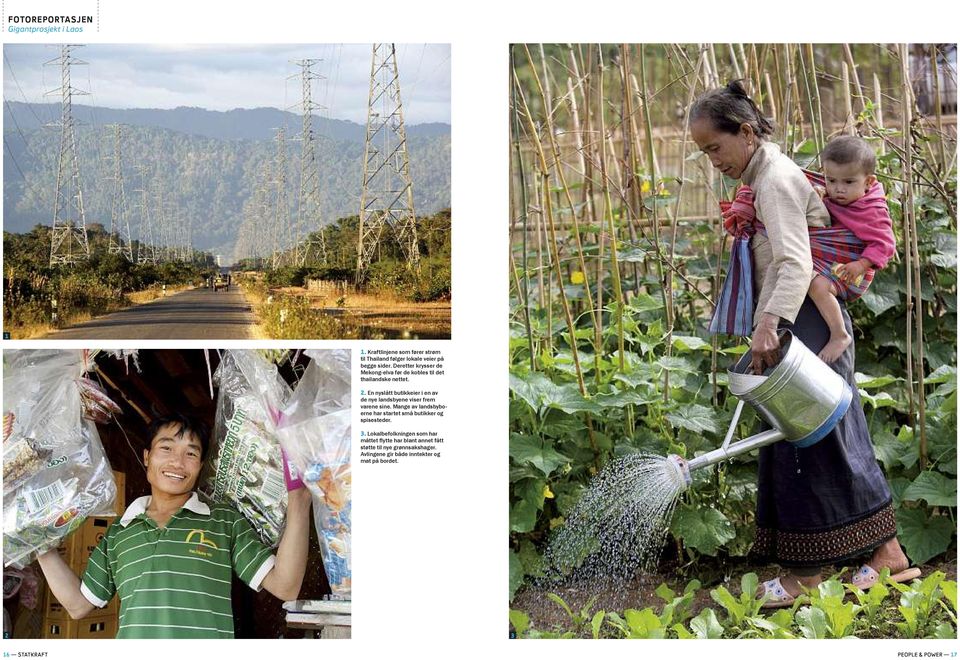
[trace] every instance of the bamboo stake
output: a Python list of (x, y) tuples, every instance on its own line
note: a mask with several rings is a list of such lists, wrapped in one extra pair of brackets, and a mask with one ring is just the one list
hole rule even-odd
[(720, 86), (719, 69), (717, 65), (714, 44), (708, 44), (708, 50), (713, 74), (715, 82), (715, 86)]
[(811, 112), (811, 121), (813, 125), (815, 138), (817, 145), (817, 163), (820, 164), (820, 154), (827, 140), (823, 126), (822, 109), (822, 105), (816, 71), (816, 66), (814, 54), (813, 45), (809, 43), (806, 45), (810, 79), (814, 97), (814, 101), (816, 110)]
[(765, 85), (767, 89), (766, 98), (769, 104), (770, 116), (775, 124), (779, 123), (777, 115), (777, 107), (769, 72), (765, 72), (764, 77)]
[[(661, 284), (665, 308), (668, 332), (665, 350), (668, 357), (672, 354), (672, 343), (670, 339), (673, 327), (673, 314), (672, 277), (665, 278), (662, 259), (660, 258), (662, 253), (657, 203), (653, 203), (651, 211), (655, 249), (657, 253), (657, 262), (658, 278)], [(646, 60), (644, 48), (639, 45), (641, 79), (643, 86), (643, 106), (647, 135), (647, 149), (650, 163), (656, 162), (652, 138), (652, 123), (649, 106), (648, 85), (646, 70)], [(668, 401), (670, 393), (669, 376), (669, 370), (664, 370), (664, 389), (663, 393), (664, 401)], [(651, 193), (657, 194), (659, 182), (654, 178)]]
[(861, 112), (866, 110), (866, 97), (862, 88), (850, 45), (845, 42), (842, 46), (846, 62), (849, 68), (849, 72), (855, 87), (854, 87), (856, 94), (860, 100)]
[[(909, 219), (909, 215), (912, 209), (911, 203), (912, 193), (910, 186), (905, 185), (902, 189), (901, 197), (902, 221), (902, 230), (906, 247), (904, 260), (906, 279), (906, 357), (909, 416), (914, 430), (916, 426), (916, 413), (914, 395), (912, 329), (911, 319), (913, 314), (913, 265), (910, 256), (912, 242), (911, 237), (912, 227)], [(907, 102), (905, 97), (901, 102), (903, 108), (901, 120), (901, 129), (905, 140), (909, 133), (908, 110)], [(903, 75), (904, 66), (901, 61), (901, 90), (909, 85), (908, 78)], [(904, 45), (898, 45), (898, 52), (902, 61), (905, 57), (905, 49)], [(901, 157), (905, 174), (906, 164), (909, 159), (909, 153), (904, 153)]]
[[(622, 55), (620, 64), (621, 78), (621, 84), (624, 91), (623, 100), (625, 108), (624, 135), (623, 141), (626, 154), (629, 158), (628, 171), (623, 183), (629, 192), (629, 198), (626, 205), (629, 211), (626, 224), (630, 232), (631, 240), (636, 242), (640, 221), (640, 211), (642, 203), (642, 184), (639, 174), (640, 166), (638, 154), (641, 150), (637, 137), (638, 133), (633, 103), (634, 96), (630, 91), (630, 61), (628, 46), (622, 45), (621, 50)], [(641, 283), (640, 272), (637, 262), (633, 262), (634, 284), (634, 295), (639, 295)]]
[(791, 130), (793, 117), (792, 71), (792, 63), (790, 50), (791, 44), (783, 44), (784, 74), (786, 83), (784, 89), (783, 137), (784, 153), (790, 156), (793, 152), (793, 139)]
[(855, 122), (852, 107), (852, 100), (850, 90), (850, 84), (849, 69), (846, 62), (841, 62), (841, 73), (845, 112), (846, 113), (843, 132), (844, 134), (851, 135), (855, 134)]
[(934, 86), (934, 103), (938, 138), (939, 166), (937, 174), (945, 174), (948, 168), (947, 157), (945, 152), (943, 127), (942, 123), (941, 94), (939, 69), (937, 59), (937, 47), (935, 44), (931, 46), (931, 67)]
[(913, 102), (906, 44), (900, 44), (903, 105), (903, 136), (906, 159), (904, 163), (907, 193), (907, 204), (904, 208), (904, 213), (911, 230), (912, 267), (915, 275), (914, 281), (916, 303), (915, 314), (917, 345), (916, 357), (917, 385), (917, 405), (919, 413), (919, 453), (920, 469), (925, 470), (927, 463), (927, 448), (925, 422), (925, 400), (923, 354), (923, 303), (921, 293), (922, 280), (920, 274), (920, 259), (919, 255), (913, 184), (913, 138), (911, 130)]
[[(882, 109), (882, 97), (881, 93), (880, 80), (878, 74), (873, 74), (873, 82), (875, 110), (875, 121), (878, 128), (881, 133), (881, 138), (883, 138), (884, 123)], [(879, 152), (882, 157), (886, 152), (886, 139), (881, 139), (879, 147)]]
[[(520, 198), (520, 210), (523, 230), (522, 247), (524, 262), (524, 271), (523, 286), (520, 290), (518, 281), (518, 294), (523, 298), (524, 320), (530, 354), (530, 367), (532, 371), (536, 371), (536, 363), (530, 318), (529, 287), (529, 276), (527, 272), (527, 222), (528, 222), (525, 172), (520, 145), (520, 127), (519, 110), (516, 103), (516, 93), (515, 74), (511, 86), (511, 100), (513, 120), (514, 139), (517, 173), (519, 178)], [(511, 61), (511, 71), (515, 72), (514, 50), (512, 46), (510, 53)], [(512, 240), (509, 252), (513, 263)], [(515, 278), (517, 265), (513, 262)], [(510, 183), (514, 181), (513, 176)]]
[(735, 78), (738, 79), (743, 79), (744, 77), (743, 71), (737, 57), (733, 44), (728, 44), (730, 59), (731, 64), (734, 70)]
[(762, 72), (759, 65), (759, 59), (757, 51), (756, 44), (751, 44), (749, 54), (750, 70), (753, 76), (753, 88), (755, 92), (762, 95)]
[(598, 105), (600, 109), (599, 119), (601, 135), (600, 144), (600, 165), (602, 180), (602, 190), (604, 198), (604, 204), (609, 231), (610, 245), (610, 268), (613, 281), (616, 307), (616, 319), (619, 355), (619, 370), (624, 372), (625, 366), (624, 309), (624, 302), (620, 279), (619, 265), (617, 254), (617, 234), (613, 216), (612, 202), (610, 196), (608, 178), (606, 174), (606, 139), (606, 130), (603, 110), (604, 88), (602, 75), (604, 68), (601, 60), (601, 73), (598, 86)]
[[(737, 52), (743, 64), (744, 72), (744, 77), (749, 81), (753, 72), (750, 61), (747, 56), (747, 54), (742, 43), (738, 43), (736, 46)], [(754, 87), (752, 93), (756, 93), (758, 87)]]

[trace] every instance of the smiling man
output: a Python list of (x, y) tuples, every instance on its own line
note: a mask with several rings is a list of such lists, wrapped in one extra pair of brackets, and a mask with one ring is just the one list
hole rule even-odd
[(53, 549), (38, 559), (52, 592), (74, 618), (81, 618), (106, 605), (115, 593), (121, 598), (118, 638), (230, 638), (234, 636), (231, 602), (231, 572), (255, 590), (265, 589), (281, 600), (297, 599), (305, 570), (308, 546), (310, 493), (304, 488), (289, 492), (286, 526), (275, 555), (262, 543), (246, 519), (230, 507), (222, 504), (206, 505), (193, 491), (203, 463), (207, 442), (206, 430), (182, 415), (175, 415), (155, 420), (150, 426), (151, 446), (143, 454), (152, 494), (135, 500), (110, 529), (92, 554), (81, 581)]

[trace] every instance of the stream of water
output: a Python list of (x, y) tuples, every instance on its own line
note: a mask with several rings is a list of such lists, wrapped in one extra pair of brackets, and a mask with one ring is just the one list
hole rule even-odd
[(610, 462), (599, 473), (551, 540), (544, 556), (545, 576), (540, 585), (545, 588), (567, 581), (587, 581), (595, 583), (598, 589), (616, 589), (616, 585), (630, 580), (640, 571), (648, 571), (655, 568), (668, 531), (674, 507), (685, 486), (682, 476), (666, 457), (644, 454), (634, 454)]

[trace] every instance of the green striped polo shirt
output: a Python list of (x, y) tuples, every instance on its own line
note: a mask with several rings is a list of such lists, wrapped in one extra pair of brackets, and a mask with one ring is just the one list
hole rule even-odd
[(116, 592), (120, 598), (118, 638), (234, 638), (231, 598), (231, 574), (234, 570), (243, 582), (256, 590), (276, 562), (271, 550), (262, 544), (247, 520), (235, 510), (222, 504), (205, 505), (194, 492), (189, 501), (161, 528), (145, 513), (151, 497), (142, 497), (133, 502), (118, 522), (112, 525), (91, 555), (81, 586), (81, 592), (95, 606), (104, 607)]

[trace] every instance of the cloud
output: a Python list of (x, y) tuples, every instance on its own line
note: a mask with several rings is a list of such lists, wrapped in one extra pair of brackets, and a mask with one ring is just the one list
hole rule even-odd
[[(93, 44), (74, 50), (75, 57), (89, 64), (71, 68), (71, 86), (91, 93), (87, 96), (77, 96), (73, 102), (117, 108), (167, 108), (190, 106), (222, 111), (237, 108), (271, 107), (295, 110), (301, 98), (300, 68), (293, 61), (310, 58), (322, 60), (313, 69), (324, 78), (313, 83), (312, 99), (327, 109), (320, 114), (361, 123), (366, 119), (372, 49), (370, 44), (193, 45), (177, 44), (125, 45), (121, 44)], [(405, 120), (409, 123), (450, 122), (450, 46), (446, 44), (396, 44)], [(59, 45), (5, 44), (4, 99), (16, 101), (49, 102), (59, 100), (59, 94), (44, 94), (60, 87)]]

